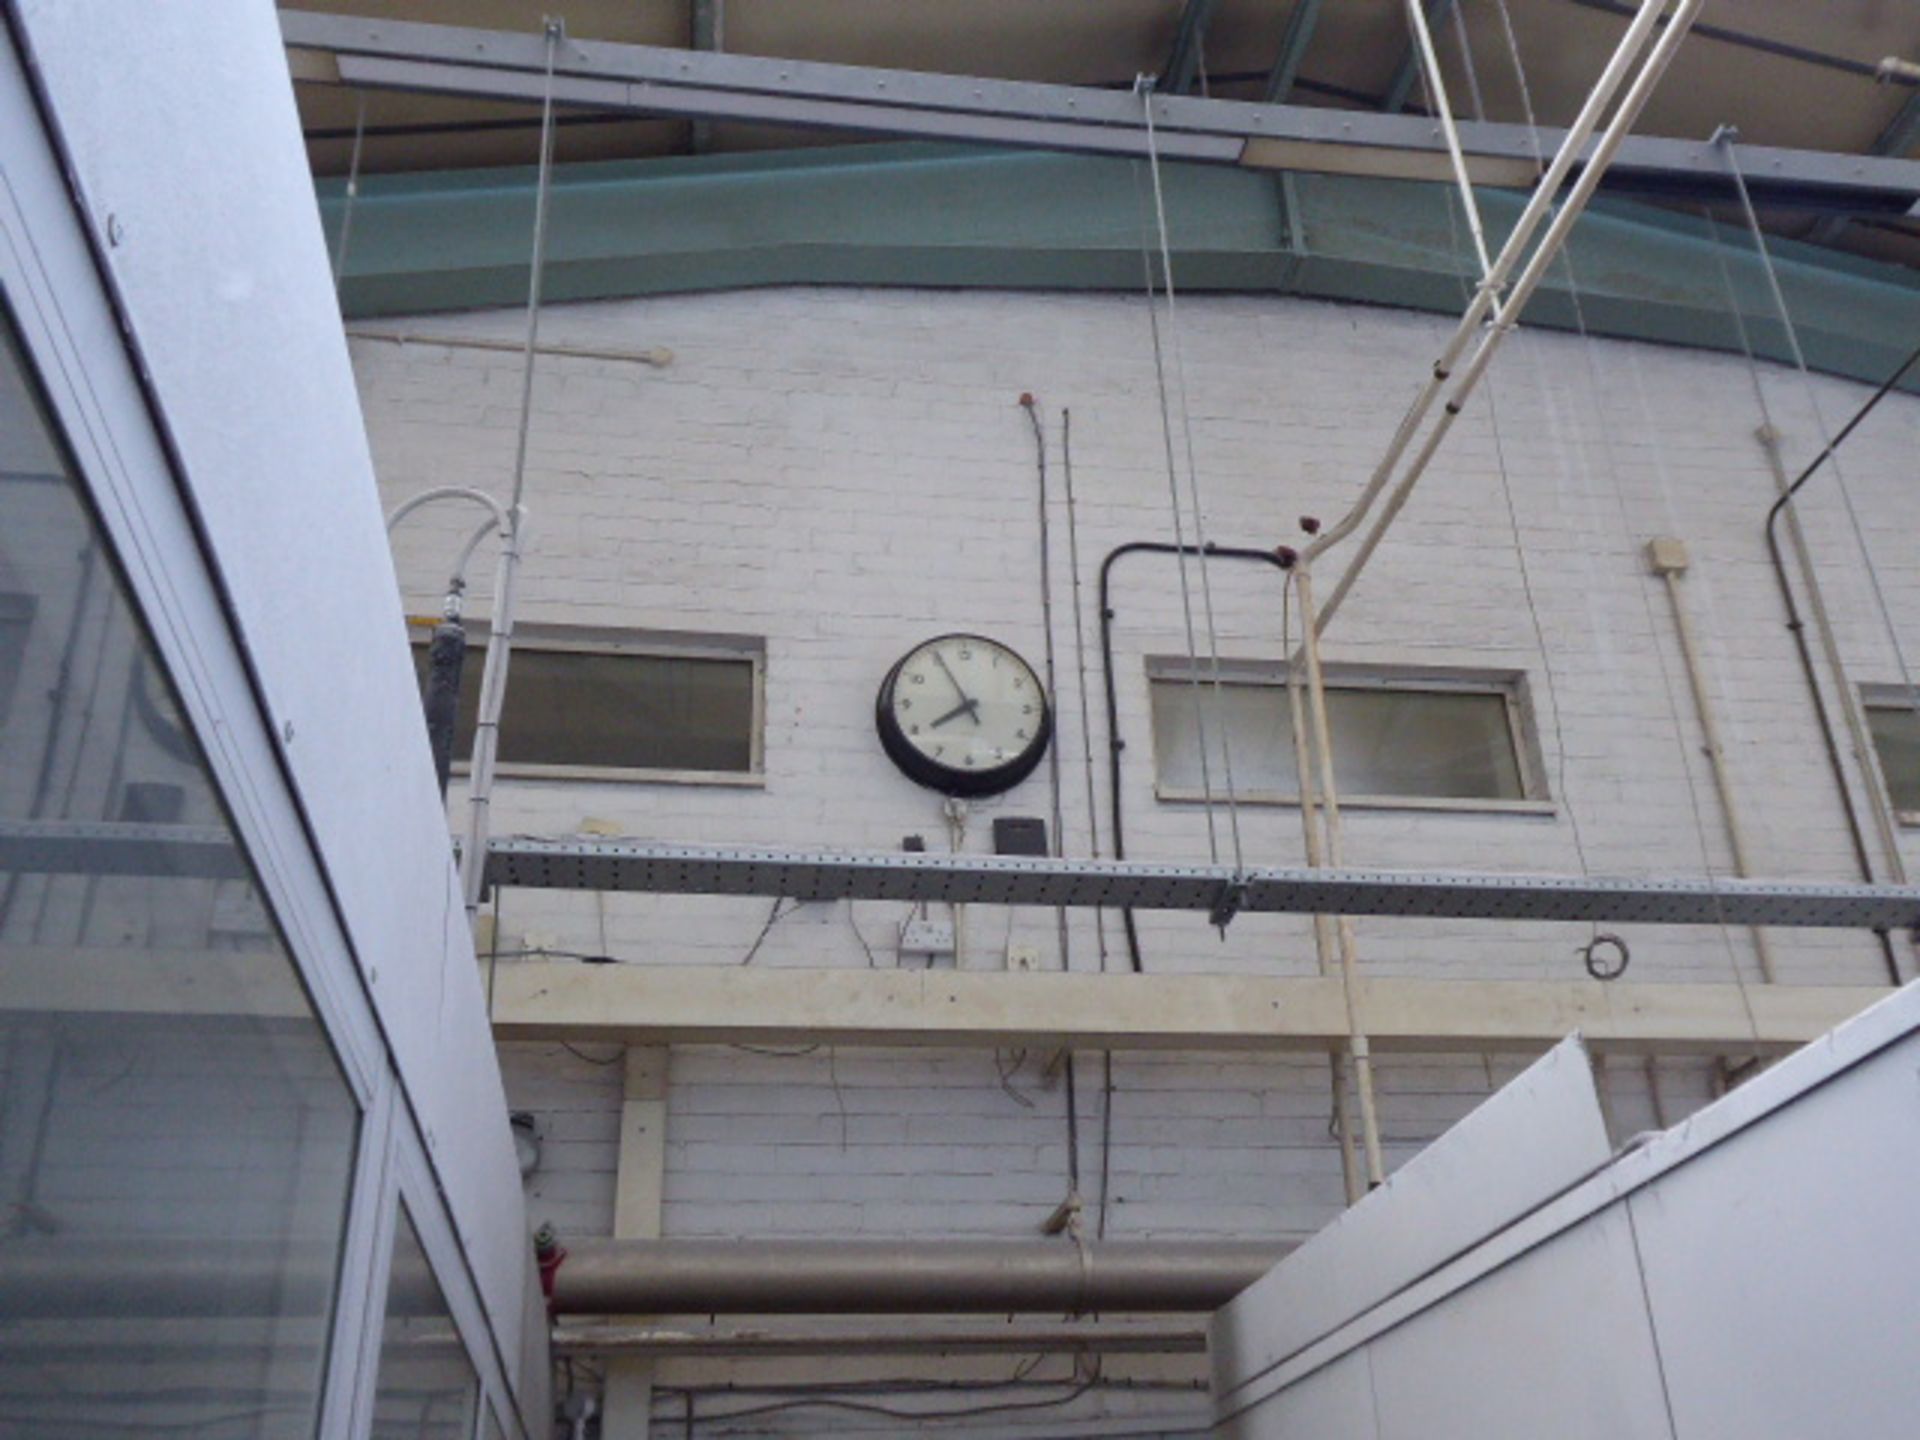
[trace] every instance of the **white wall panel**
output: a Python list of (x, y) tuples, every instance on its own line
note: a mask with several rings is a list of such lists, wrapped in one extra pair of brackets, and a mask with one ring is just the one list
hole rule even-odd
[(1905, 1434), (1920, 1411), (1920, 1369), (1912, 1361), (1920, 1330), (1920, 1245), (1914, 1241), (1912, 1200), (1920, 1172), (1920, 1038), (1908, 1038), (1646, 1189), (1631, 1201), (1681, 1440), (1749, 1440), (1818, 1434), (1849, 1439)]

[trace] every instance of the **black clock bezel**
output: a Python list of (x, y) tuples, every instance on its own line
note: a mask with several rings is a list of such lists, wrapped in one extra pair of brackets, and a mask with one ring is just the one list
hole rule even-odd
[[(884, 752), (906, 776), (922, 786), (953, 797), (974, 798), (1003, 793), (1029, 777), (1042, 759), (1053, 736), (1053, 716), (1038, 672), (1013, 646), (976, 632), (948, 632), (917, 642), (890, 667), (881, 683), (875, 701), (875, 724)], [(1041, 717), (1035, 734), (1026, 747), (1011, 760), (987, 770), (953, 769), (925, 755), (905, 734), (893, 709), (894, 691), (905, 662), (931, 646), (954, 640), (968, 640), (990, 645), (1013, 656), (1034, 679)]]

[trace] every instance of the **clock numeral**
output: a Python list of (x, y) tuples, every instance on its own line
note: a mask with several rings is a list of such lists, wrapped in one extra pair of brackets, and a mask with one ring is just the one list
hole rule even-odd
[(906, 697), (900, 697), (897, 702), (897, 708), (903, 711), (910, 710), (912, 706), (912, 702), (910, 698)]
[(1012, 687), (1017, 690), (1025, 689), (1025, 678), (1017, 675), (1012, 682)]
[(1016, 738), (1024, 739), (1028, 738), (1028, 732), (1024, 729), (1016, 730)]
[(915, 673), (908, 676), (910, 683), (917, 685), (922, 685), (926, 683), (924, 674)]
[(935, 745), (933, 753), (937, 756), (944, 755), (944, 745)]
[(1029, 715), (1033, 713), (1033, 708), (1030, 704), (1021, 706), (1021, 713), (1024, 715)]
[(957, 657), (962, 660), (968, 660), (972, 658), (972, 649), (963, 647), (958, 650)]
[(974, 758), (971, 754), (965, 757), (964, 764), (970, 768), (974, 766)]
[(909, 733), (913, 735), (917, 735), (921, 733), (921, 728), (918, 724), (910, 726)]

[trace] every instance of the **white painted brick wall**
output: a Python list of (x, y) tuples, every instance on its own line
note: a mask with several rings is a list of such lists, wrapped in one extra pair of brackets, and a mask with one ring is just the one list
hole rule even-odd
[[(556, 358), (540, 364), (527, 486), (533, 514), (522, 618), (534, 622), (762, 634), (768, 646), (765, 788), (507, 782), (495, 802), (501, 831), (555, 835), (604, 816), (647, 838), (863, 847), (944, 836), (936, 798), (895, 774), (872, 737), (872, 694), (888, 664), (931, 632), (979, 628), (1041, 661), (1033, 443), (1018, 395), (1040, 397), (1053, 472), (1067, 850), (1089, 850), (1060, 471), (1060, 407), (1070, 406), (1101, 830), (1108, 829), (1093, 587), (1098, 559), (1122, 541), (1171, 537), (1145, 310), (1114, 297), (791, 290), (552, 308), (542, 331), (551, 343), (675, 351), (670, 369)], [(1512, 343), (1330, 635), (1329, 659), (1525, 669), (1557, 813), (1542, 816), (1354, 810), (1346, 823), (1353, 863), (1657, 874), (1730, 864), (1666, 600), (1640, 554), (1650, 535), (1678, 534), (1693, 551), (1686, 587), (1761, 869), (1784, 876), (1853, 878), (1851, 855), (1759, 536), (1774, 484), (1753, 433), (1761, 418), (1745, 364), (1722, 356), (1526, 332)], [(672, 1060), (667, 1234), (1031, 1234), (1065, 1188), (1063, 1101), (1028, 1057), (1008, 1095), (986, 1053), (824, 1052), (788, 1058), (694, 1049)], [(1432, 317), (1293, 300), (1194, 297), (1180, 307), (1194, 441), (1212, 540), (1260, 546), (1295, 540), (1295, 516), (1337, 514), (1381, 451), (1445, 327)], [(1325, 1222), (1341, 1199), (1322, 1064), (1294, 1058), (1117, 1056), (1109, 1227), (1119, 1235), (1303, 1235)], [(509, 354), (357, 341), (353, 357), (388, 500), (433, 484), (506, 485), (513, 456), (519, 360)], [(618, 1070), (546, 1047), (507, 1047), (511, 1099), (541, 1115), (547, 1156), (531, 1187), (536, 1218), (603, 1232), (610, 1218)], [(658, 964), (737, 963), (766, 919), (764, 901), (510, 893), (502, 931)], [(1116, 639), (1130, 856), (1190, 861), (1207, 853), (1202, 809), (1154, 799), (1143, 657), (1184, 650), (1172, 562), (1133, 557), (1116, 571)], [(1848, 444), (1842, 467), (1908, 650), (1920, 653), (1920, 566), (1906, 540), (1920, 519), (1920, 403), (1894, 398)], [(1377, 974), (1572, 979), (1583, 926), (1360, 921), (1362, 964)], [(1222, 944), (1197, 916), (1140, 916), (1149, 969), (1306, 974), (1316, 966), (1307, 926), (1290, 918), (1243, 916)], [(1808, 487), (1804, 517), (1857, 680), (1899, 678), (1830, 475)], [(1513, 1068), (1468, 1057), (1386, 1059), (1381, 1104), (1395, 1159), (1444, 1129)], [(1746, 933), (1635, 925), (1634, 980), (1758, 978)], [(1219, 563), (1212, 574), (1223, 654), (1279, 656), (1279, 585), (1266, 569)], [(845, 905), (802, 906), (769, 933), (758, 965), (866, 965)], [(1884, 977), (1876, 946), (1853, 933), (1774, 932), (1786, 982), (1875, 983)], [(429, 614), (470, 515), (449, 509), (411, 521), (397, 543), (411, 611)], [(1057, 962), (1050, 916), (974, 907), (967, 965), (1000, 966), (1009, 937)], [(1820, 446), (1807, 392), (1793, 373), (1768, 367), (1763, 387), (1793, 470)], [(1298, 813), (1260, 806), (1241, 816), (1250, 861), (1300, 860)], [(1654, 1123), (1639, 1064), (1616, 1060), (1608, 1082), (1622, 1135)], [(986, 848), (991, 815), (1046, 812), (1045, 770), (1007, 797), (975, 805), (967, 847)], [(1080, 1063), (1084, 1191), (1098, 1197), (1099, 1063)], [(517, 339), (519, 316), (499, 312), (411, 323), (407, 329)], [(1672, 1119), (1707, 1097), (1705, 1067), (1669, 1061), (1661, 1089)], [(1811, 388), (1830, 431), (1865, 397), (1863, 386), (1818, 378)], [(885, 965), (901, 907), (863, 903), (853, 915)], [(1098, 966), (1091, 916), (1075, 916), (1072, 967)], [(1125, 966), (1117, 925), (1108, 925), (1108, 964)]]

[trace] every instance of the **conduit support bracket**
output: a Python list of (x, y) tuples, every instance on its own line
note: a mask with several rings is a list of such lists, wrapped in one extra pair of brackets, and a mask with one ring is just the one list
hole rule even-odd
[(1225, 889), (1244, 887), (1243, 909), (1254, 912), (1476, 919), (1518, 919), (1702, 925), (1739, 924), (1840, 928), (1911, 927), (1920, 922), (1920, 887), (1704, 877), (1609, 878), (1449, 871), (1259, 868), (1240, 873), (1227, 866), (888, 852), (821, 852), (749, 847), (698, 847), (632, 841), (516, 838), (493, 841), (486, 870), (489, 884), (506, 887), (774, 897), (1183, 910), (1213, 913)]

